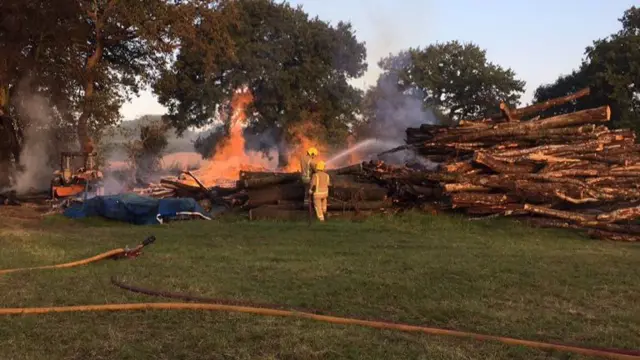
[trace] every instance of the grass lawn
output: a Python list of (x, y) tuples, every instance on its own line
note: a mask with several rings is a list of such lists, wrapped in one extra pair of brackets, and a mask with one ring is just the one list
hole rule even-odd
[[(171, 301), (127, 292), (109, 284), (113, 275), (133, 285), (203, 296), (282, 304), (328, 311), (339, 314), (545, 341), (573, 343), (586, 346), (640, 348), (640, 247), (628, 244), (593, 241), (565, 231), (529, 229), (509, 220), (468, 221), (458, 217), (411, 215), (387, 219), (380, 218), (354, 223), (336, 221), (323, 224), (222, 221), (196, 221), (149, 227), (138, 227), (95, 220), (74, 222), (56, 216), (40, 220), (0, 219), (0, 269), (53, 264), (85, 258), (113, 248), (135, 245), (150, 233), (158, 239), (136, 260), (106, 261), (79, 268), (0, 275), (0, 306), (17, 307)], [(305, 320), (210, 312), (180, 311), (51, 314), (0, 317), (0, 359), (470, 359), (581, 359), (576, 355), (544, 352), (494, 343), (327, 324)]]

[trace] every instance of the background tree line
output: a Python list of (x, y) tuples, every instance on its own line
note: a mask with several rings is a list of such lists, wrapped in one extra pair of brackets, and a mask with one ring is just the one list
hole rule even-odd
[[(423, 115), (427, 108), (431, 113), (429, 120), (452, 124), (463, 118), (481, 117), (496, 110), (500, 100), (518, 106), (526, 84), (513, 71), (487, 60), (485, 50), (475, 44), (455, 41), (408, 49), (380, 60), (381, 76), (373, 87), (363, 91), (351, 85), (350, 80), (361, 77), (367, 69), (365, 44), (358, 40), (350, 23), (340, 22), (334, 25), (308, 14), (301, 8), (270, 0), (51, 0), (32, 1), (5, 0), (0, 3), (0, 161), (0, 176), (8, 172), (7, 164), (20, 163), (20, 150), (26, 140), (25, 129), (34, 123), (31, 100), (35, 96), (46, 100), (48, 122), (37, 126), (54, 128), (59, 142), (65, 143), (95, 137), (122, 120), (119, 111), (121, 105), (144, 88), (151, 87), (168, 112), (163, 119), (179, 132), (218, 123), (218, 128), (195, 143), (205, 155), (210, 155), (215, 144), (228, 130), (227, 111), (233, 91), (246, 86), (253, 96), (246, 132), (248, 136), (268, 133), (273, 141), (263, 146), (277, 146), (292, 140), (287, 130), (302, 121), (312, 119), (322, 130), (311, 135), (332, 144), (344, 144), (349, 133), (362, 137), (379, 134), (383, 128), (406, 117)], [(564, 112), (607, 104), (612, 106), (615, 126), (638, 126), (640, 74), (640, 10), (633, 6), (622, 15), (620, 31), (594, 43), (585, 50), (586, 57), (577, 70), (537, 89), (534, 102), (564, 95), (587, 85), (593, 87), (592, 95), (554, 111)]]

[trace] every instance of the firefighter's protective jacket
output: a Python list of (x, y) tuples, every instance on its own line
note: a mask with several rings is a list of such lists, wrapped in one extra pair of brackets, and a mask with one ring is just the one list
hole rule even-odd
[(305, 157), (301, 159), (301, 174), (303, 182), (308, 183), (310, 180), (314, 170), (315, 170), (315, 160), (309, 156), (305, 156)]
[(330, 184), (330, 176), (326, 172), (322, 171), (317, 171), (312, 175), (310, 183), (310, 191), (315, 195), (321, 196), (323, 195), (328, 197), (328, 193)]

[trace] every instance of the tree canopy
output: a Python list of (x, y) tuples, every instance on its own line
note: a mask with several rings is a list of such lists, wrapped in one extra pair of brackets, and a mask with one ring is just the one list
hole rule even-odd
[[(0, 163), (19, 163), (20, 147), (24, 147), (30, 132), (23, 130), (33, 123), (40, 128), (46, 127), (55, 134), (60, 143), (69, 143), (77, 138), (83, 151), (93, 150), (93, 137), (98, 136), (101, 130), (120, 121), (120, 107), (130, 97), (157, 80), (161, 70), (171, 64), (174, 51), (181, 45), (188, 45), (208, 60), (214, 62), (225, 47), (229, 48), (229, 37), (224, 35), (234, 20), (234, 16), (216, 17), (217, 10), (226, 0), (150, 0), (141, 2), (136, 0), (55, 0), (27, 1), (8, 0), (0, 2), (0, 47), (3, 51), (0, 61), (0, 138), (6, 140), (0, 146)], [(193, 26), (206, 27), (205, 33), (220, 33), (214, 45), (197, 42)], [(0, 171), (0, 182), (6, 182), (6, 171)]]
[(464, 119), (484, 116), (486, 111), (496, 109), (501, 100), (516, 106), (524, 89), (525, 81), (518, 80), (511, 69), (505, 69), (487, 60), (486, 51), (471, 43), (464, 44), (456, 41), (431, 45), (425, 48), (412, 48), (380, 60), (379, 65), (383, 72), (376, 85), (367, 92), (368, 106), (367, 113), (371, 116), (385, 116), (384, 111), (380, 109), (380, 104), (388, 105), (398, 101), (389, 97), (397, 97), (403, 101), (408, 97), (420, 100), (425, 109), (431, 109), (439, 121), (454, 122)]
[(614, 126), (640, 128), (640, 9), (634, 6), (626, 11), (619, 20), (623, 27), (616, 33), (611, 35), (606, 38), (597, 40), (585, 49), (586, 57), (577, 70), (567, 75), (560, 76), (554, 83), (541, 86), (535, 92), (534, 101), (544, 101), (554, 97), (563, 96), (587, 86), (591, 86), (591, 94), (587, 97), (581, 98), (573, 103), (554, 109), (554, 113), (560, 113), (605, 105), (610, 105), (612, 112), (612, 121)]
[[(229, 34), (234, 48), (215, 62), (208, 61), (198, 50), (188, 46), (182, 46), (173, 65), (163, 71), (161, 79), (153, 86), (160, 103), (168, 107), (170, 120), (177, 129), (211, 124), (220, 119), (220, 110), (227, 109), (234, 90), (247, 87), (254, 98), (249, 110), (248, 129), (254, 133), (277, 129), (278, 137), (285, 139), (289, 128), (303, 121), (313, 121), (321, 124), (326, 133), (313, 135), (328, 141), (343, 141), (346, 137), (349, 123), (355, 122), (362, 92), (348, 84), (349, 79), (360, 77), (368, 67), (365, 62), (366, 52), (364, 44), (358, 41), (350, 24), (341, 22), (334, 26), (317, 18), (311, 18), (299, 7), (295, 8), (285, 3), (277, 3), (271, 0), (238, 0), (217, 8), (219, 14), (233, 13), (237, 16), (238, 22), (230, 25), (223, 33)], [(208, 33), (197, 26), (196, 39), (209, 44), (216, 44), (218, 33)]]
[[(8, 0), (0, 3), (0, 44), (4, 50), (0, 65), (0, 105), (4, 111), (16, 119), (20, 126), (24, 125), (24, 116), (20, 116), (20, 102), (27, 101), (32, 95), (40, 95), (48, 99), (58, 122), (76, 127), (78, 136), (84, 144), (89, 134), (120, 120), (119, 110), (123, 102), (155, 79), (160, 71), (170, 60), (170, 56), (179, 44), (178, 40), (190, 37), (194, 23), (200, 22), (218, 1), (195, 0), (191, 1), (152, 0), (142, 2), (133, 0), (74, 0), (24, 1)], [(209, 48), (200, 46), (201, 51)]]

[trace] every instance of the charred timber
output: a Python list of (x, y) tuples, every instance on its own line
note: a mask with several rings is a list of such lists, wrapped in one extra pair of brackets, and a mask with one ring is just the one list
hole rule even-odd
[(262, 188), (275, 185), (288, 183), (292, 183), (300, 180), (300, 176), (294, 173), (292, 174), (280, 174), (264, 176), (257, 176), (237, 181), (237, 187), (243, 189), (253, 189)]
[(198, 184), (192, 185), (188, 184), (178, 180), (168, 179), (161, 179), (160, 183), (166, 187), (187, 192), (192, 193), (201, 193), (206, 190), (203, 190)]
[(251, 171), (240, 171), (239, 176), (240, 180), (244, 180), (260, 178), (284, 177), (295, 175), (297, 174), (299, 177), (299, 173), (295, 172), (290, 173), (288, 172), (271, 172)]
[(278, 185), (260, 189), (251, 189), (247, 191), (247, 195), (248, 199), (244, 206), (246, 208), (253, 208), (264, 205), (275, 204), (281, 200), (299, 201), (302, 202), (304, 198), (305, 187), (300, 183), (290, 184)]

